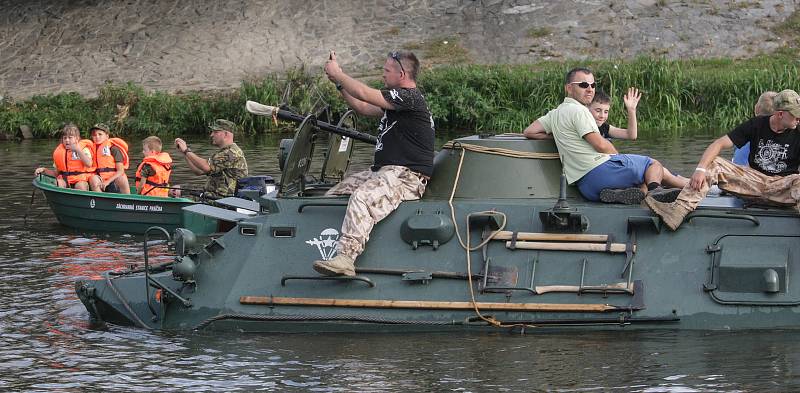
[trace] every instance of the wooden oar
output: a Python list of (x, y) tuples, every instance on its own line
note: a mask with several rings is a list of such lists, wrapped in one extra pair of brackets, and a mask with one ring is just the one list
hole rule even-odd
[[(608, 235), (598, 234), (567, 234), (545, 233), (517, 232), (517, 241), (564, 241), (587, 242), (599, 242), (604, 243), (608, 241)], [(514, 232), (510, 231), (499, 231), (493, 238), (493, 240), (511, 240)]]
[[(623, 243), (612, 243), (608, 245), (600, 243), (564, 243), (542, 242), (517, 241), (514, 245), (514, 248), (518, 249), (541, 250), (566, 251), (580, 251), (603, 252), (622, 253), (626, 251), (627, 245)], [(510, 241), (506, 241), (506, 247), (511, 248), (513, 243)], [(632, 245), (632, 251), (636, 253), (636, 246)]]
[(625, 308), (607, 304), (578, 304), (536, 303), (513, 303), (479, 302), (474, 304), (470, 302), (438, 301), (386, 300), (356, 299), (310, 298), (252, 296), (243, 296), (239, 298), (241, 304), (254, 305), (271, 305), (334, 307), (369, 308), (410, 309), (439, 310), (474, 310), (475, 306), (484, 311), (518, 311), (541, 312), (606, 312)]

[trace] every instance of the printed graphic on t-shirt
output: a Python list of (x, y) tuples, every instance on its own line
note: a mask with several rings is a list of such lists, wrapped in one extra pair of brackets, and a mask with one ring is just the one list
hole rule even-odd
[(787, 170), (787, 163), (784, 161), (787, 159), (789, 146), (788, 144), (778, 144), (771, 140), (762, 140), (759, 141), (754, 159), (754, 163), (760, 167), (765, 172), (777, 174)]
[[(387, 113), (385, 110), (384, 113), (379, 124), (378, 129), (379, 133), (377, 137), (377, 141), (375, 151), (383, 151), (383, 142), (382, 142), (384, 135), (390, 131), (397, 123), (396, 119), (391, 124), (387, 124)], [(395, 92), (395, 89), (390, 91)]]
[(111, 155), (110, 146), (103, 146), (101, 153), (104, 156), (109, 156)]

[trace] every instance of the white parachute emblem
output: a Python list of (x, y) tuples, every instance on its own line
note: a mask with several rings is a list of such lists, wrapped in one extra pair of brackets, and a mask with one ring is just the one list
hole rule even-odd
[(330, 260), (336, 253), (336, 244), (339, 237), (339, 233), (336, 229), (328, 228), (321, 231), (319, 238), (315, 238), (311, 240), (307, 240), (306, 243), (317, 247), (323, 260)]

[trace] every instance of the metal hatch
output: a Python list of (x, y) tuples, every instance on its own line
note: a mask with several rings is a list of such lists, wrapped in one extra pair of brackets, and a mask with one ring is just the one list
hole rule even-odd
[(711, 257), (710, 276), (704, 287), (714, 300), (721, 304), (778, 306), (783, 305), (800, 305), (800, 285), (791, 285), (800, 279), (800, 270), (792, 256), (798, 255), (797, 236), (763, 235), (725, 235), (706, 248)]

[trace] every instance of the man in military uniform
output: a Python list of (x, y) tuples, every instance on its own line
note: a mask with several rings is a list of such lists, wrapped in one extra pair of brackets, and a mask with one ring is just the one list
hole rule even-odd
[(234, 195), (238, 180), (249, 175), (246, 160), (242, 151), (234, 142), (235, 124), (227, 120), (217, 119), (209, 127), (211, 131), (210, 135), (213, 145), (219, 148), (207, 161), (192, 151), (185, 141), (180, 138), (175, 139), (175, 146), (184, 156), (187, 164), (192, 172), (197, 175), (206, 175), (207, 179), (200, 198), (214, 200)]
[(391, 52), (383, 64), (383, 78), (385, 89), (374, 89), (344, 73), (336, 61), (335, 53), (331, 52), (324, 70), (350, 107), (360, 114), (380, 118), (378, 129), (378, 139), (375, 149), (373, 167), (369, 170), (349, 175), (329, 191), (329, 195), (350, 195), (337, 246), (337, 255), (333, 259), (315, 261), (313, 268), (322, 275), (355, 275), (355, 260), (363, 251), (373, 226), (397, 208), (402, 201), (420, 199), (433, 171), (434, 141), (434, 123), (426, 101), (416, 85), (416, 77), (419, 70), (419, 61), (412, 52)]

